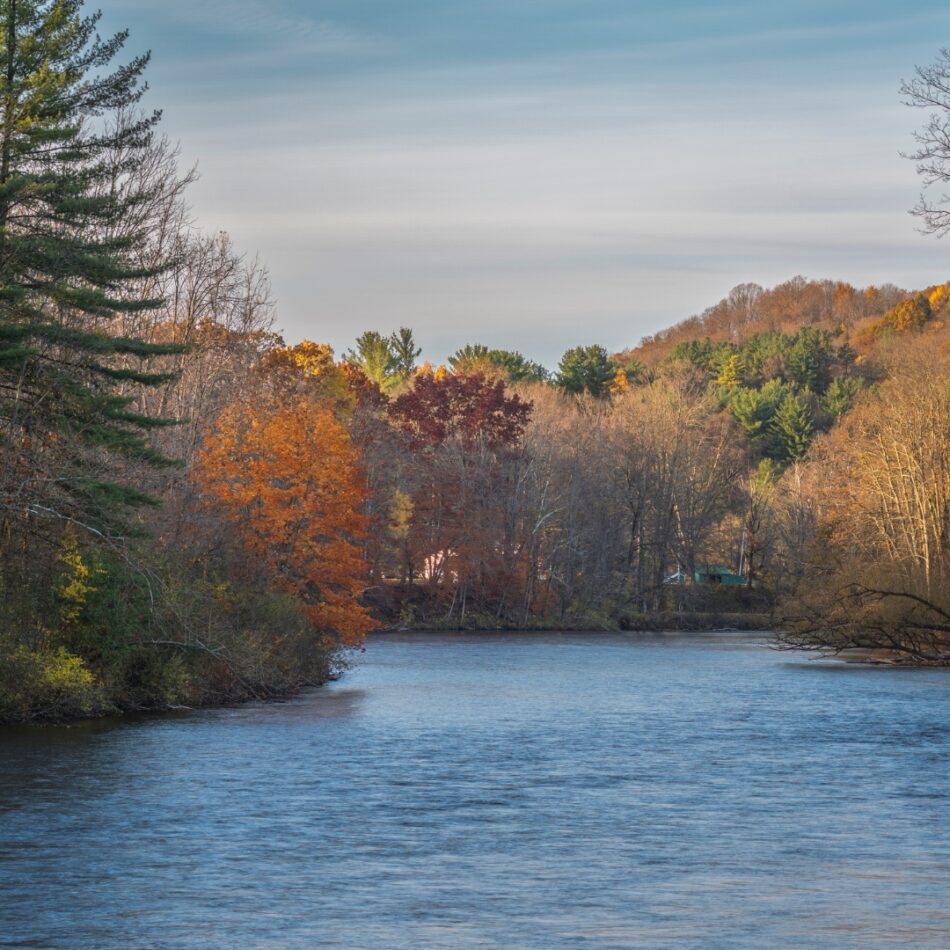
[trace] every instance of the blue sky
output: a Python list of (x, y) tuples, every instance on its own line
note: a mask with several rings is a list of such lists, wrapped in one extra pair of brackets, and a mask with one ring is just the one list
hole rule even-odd
[(116, 0), (105, 4), (105, 26), (131, 28), (130, 50), (153, 49), (148, 105), (164, 109), (166, 134), (181, 142), (184, 162), (198, 161), (202, 177), (190, 196), (202, 228), (228, 230), (242, 250), (260, 255), (270, 269), (286, 337), (327, 341), (342, 351), (362, 329), (411, 325), (434, 362), (467, 341), (516, 348), (553, 366), (566, 347), (596, 341), (616, 350), (714, 303), (739, 282), (775, 283), (797, 274), (913, 287), (950, 279), (950, 244), (918, 234), (908, 211), (919, 187), (911, 162), (899, 158), (924, 116), (899, 104), (899, 81), (950, 43), (950, 7), (933, 2), (665, 2), (630, 0)]

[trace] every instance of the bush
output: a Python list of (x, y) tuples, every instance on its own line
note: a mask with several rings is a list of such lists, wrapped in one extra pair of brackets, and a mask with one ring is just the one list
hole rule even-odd
[(23, 645), (5, 649), (0, 652), (0, 721), (22, 721), (70, 718), (108, 711), (109, 705), (104, 699), (100, 684), (82, 659), (63, 648), (32, 650)]
[(117, 672), (115, 688), (117, 701), (122, 708), (138, 710), (165, 709), (200, 701), (201, 694), (199, 679), (191, 668), (187, 658), (178, 652), (173, 653), (154, 648), (136, 650), (125, 657), (121, 667)]

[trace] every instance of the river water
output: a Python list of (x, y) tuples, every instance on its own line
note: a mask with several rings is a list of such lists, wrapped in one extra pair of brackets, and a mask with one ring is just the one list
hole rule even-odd
[(767, 649), (762, 635), (444, 635), (378, 635), (343, 680), (287, 703), (177, 714), (134, 721), (0, 731), (0, 947), (233, 948), (330, 947), (356, 948), (867, 947), (950, 948), (950, 670), (905, 671), (821, 663)]

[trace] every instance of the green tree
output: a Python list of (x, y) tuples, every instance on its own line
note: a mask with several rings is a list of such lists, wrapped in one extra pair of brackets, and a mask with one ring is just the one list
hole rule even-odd
[[(128, 478), (135, 463), (168, 464), (150, 445), (147, 431), (166, 422), (136, 412), (136, 387), (168, 382), (169, 376), (147, 372), (141, 361), (182, 350), (178, 346), (147, 343), (110, 332), (119, 314), (154, 309), (161, 301), (144, 298), (137, 288), (166, 265), (145, 269), (138, 263), (148, 235), (127, 227), (136, 209), (151, 200), (149, 186), (117, 187), (118, 181), (137, 181), (135, 173), (145, 159), (159, 113), (127, 120), (146, 87), (141, 82), (148, 54), (109, 70), (128, 36), (124, 31), (104, 40), (96, 33), (100, 15), (81, 16), (82, 0), (7, 0), (0, 4), (0, 399), (0, 513), (73, 519), (99, 531), (114, 532), (125, 520), (124, 512), (151, 499)], [(116, 477), (119, 465), (127, 471), (124, 479)]]
[(412, 329), (405, 327), (401, 327), (389, 337), (390, 350), (393, 358), (393, 370), (396, 376), (402, 381), (407, 380), (415, 370), (418, 359), (422, 351), (416, 344)]
[(528, 359), (518, 351), (494, 349), (490, 351), (489, 358), (493, 365), (503, 371), (508, 381), (512, 383), (531, 382), (546, 382), (550, 377), (548, 370), (541, 364)]
[(578, 394), (585, 392), (597, 398), (606, 398), (620, 368), (619, 364), (611, 358), (604, 347), (596, 344), (585, 347), (576, 347), (568, 350), (561, 358), (555, 380), (556, 385), (567, 392)]
[(784, 364), (787, 348), (787, 335), (772, 331), (765, 331), (753, 335), (743, 345), (741, 353), (746, 370), (746, 377), (749, 382), (756, 380), (765, 381), (784, 374)]
[(832, 423), (836, 423), (851, 407), (862, 386), (862, 380), (856, 377), (843, 376), (834, 378), (823, 396), (821, 402), (821, 408)]
[(632, 385), (638, 385), (645, 384), (649, 378), (649, 374), (647, 366), (639, 360), (633, 357), (628, 357), (623, 366), (623, 370), (626, 376), (628, 383)]
[(491, 352), (490, 348), (482, 344), (466, 344), (466, 345), (457, 349), (448, 359), (449, 364), (455, 372), (468, 374), (474, 372), (487, 370), (491, 364), (490, 356)]
[(688, 340), (675, 345), (667, 358), (669, 362), (684, 360), (704, 371), (708, 372), (712, 363), (715, 351), (711, 340), (707, 337), (701, 341), (697, 340)]
[(360, 367), (369, 379), (380, 387), (384, 392), (394, 387), (403, 378), (397, 371), (397, 361), (391, 345), (391, 339), (375, 331), (366, 331), (355, 340), (355, 348), (344, 353), (344, 360), (352, 365)]
[(788, 347), (787, 364), (790, 379), (801, 389), (807, 389), (820, 394), (825, 390), (830, 380), (830, 364), (835, 356), (834, 349), (831, 343), (831, 336), (828, 332), (809, 327), (803, 327), (792, 337)]
[(489, 348), (483, 344), (467, 344), (454, 352), (447, 360), (455, 372), (468, 374), (475, 372), (481, 372), (487, 375), (501, 375), (509, 383), (533, 382), (546, 382), (550, 377), (548, 370), (539, 363), (529, 360), (518, 351)]
[(775, 408), (758, 390), (740, 386), (732, 391), (729, 401), (729, 408), (734, 418), (750, 439), (755, 440), (762, 438), (767, 432)]
[(802, 459), (806, 455), (814, 429), (811, 409), (806, 394), (789, 392), (777, 408), (771, 424), (772, 442), (772, 456), (781, 461), (792, 461)]

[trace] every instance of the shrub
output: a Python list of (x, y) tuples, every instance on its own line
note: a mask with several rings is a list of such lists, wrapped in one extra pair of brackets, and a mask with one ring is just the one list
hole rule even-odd
[(15, 721), (68, 718), (106, 711), (109, 705), (104, 701), (100, 685), (83, 660), (64, 648), (32, 650), (21, 645), (0, 651), (0, 721)]

